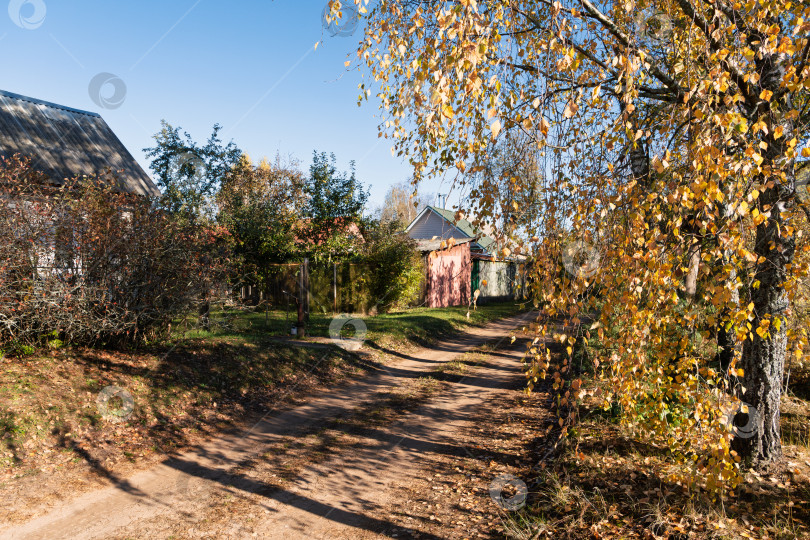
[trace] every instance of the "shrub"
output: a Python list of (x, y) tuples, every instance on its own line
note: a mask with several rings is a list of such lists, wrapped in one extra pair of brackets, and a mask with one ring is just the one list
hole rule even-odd
[(173, 317), (187, 310), (207, 294), (213, 274), (217, 272), (216, 231), (181, 223), (157, 207), (150, 199), (122, 193), (115, 189), (118, 180), (110, 173), (91, 178), (72, 179), (57, 188), (32, 169), (28, 161), (16, 158), (0, 160), (0, 273), (0, 348), (14, 343), (16, 348), (52, 342), (85, 344), (133, 341), (161, 327)]
[(413, 305), (418, 299), (424, 274), (423, 262), (414, 241), (405, 234), (399, 233), (395, 224), (386, 225), (382, 224), (367, 232), (364, 248), (363, 259), (369, 270), (368, 285), (371, 295), (375, 300), (380, 311), (388, 311)]

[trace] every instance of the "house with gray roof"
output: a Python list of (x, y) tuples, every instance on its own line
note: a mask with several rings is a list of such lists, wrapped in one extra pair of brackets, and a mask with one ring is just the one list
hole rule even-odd
[(158, 196), (159, 191), (155, 184), (99, 114), (56, 104), (0, 90), (0, 156), (9, 158), (16, 154), (29, 158), (33, 168), (46, 174), (50, 182), (56, 186), (62, 185), (65, 180), (77, 176), (90, 176), (102, 173), (109, 169), (114, 173), (119, 183), (116, 188), (128, 193), (145, 196)]
[(446, 240), (453, 237), (457, 242), (463, 240), (471, 242), (471, 253), (475, 256), (489, 257), (493, 255), (496, 249), (496, 241), (492, 238), (476, 228), (466, 219), (457, 220), (453, 211), (433, 206), (428, 206), (421, 211), (408, 226), (405, 232), (412, 238), (418, 241), (423, 240)]

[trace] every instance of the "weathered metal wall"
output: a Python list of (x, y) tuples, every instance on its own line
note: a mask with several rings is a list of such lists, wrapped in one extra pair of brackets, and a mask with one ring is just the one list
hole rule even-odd
[(471, 255), (469, 242), (448, 249), (431, 252), (426, 258), (425, 303), (426, 307), (445, 307), (469, 304), (471, 294)]
[(515, 300), (522, 300), (526, 294), (525, 265), (507, 261), (494, 261), (480, 260), (480, 266), (479, 289), (481, 293), (478, 301)]

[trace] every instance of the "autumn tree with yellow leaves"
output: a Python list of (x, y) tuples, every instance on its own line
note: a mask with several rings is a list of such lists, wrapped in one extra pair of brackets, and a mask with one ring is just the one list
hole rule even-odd
[[(532, 195), (535, 218), (521, 251), (536, 257), (535, 295), (542, 308), (528, 374), (531, 387), (545, 377), (559, 393), (563, 423), (576, 420), (576, 402), (589, 393), (623, 411), (624, 422), (637, 436), (667, 445), (683, 466), (678, 478), (716, 489), (737, 485), (741, 466), (765, 466), (781, 458), (780, 403), (786, 362), (801, 362), (807, 339), (804, 325), (795, 321), (795, 296), (807, 274), (806, 193), (797, 186), (797, 171), (806, 152), (810, 78), (810, 6), (785, 0), (760, 1), (630, 0), (615, 2), (520, 0), (459, 1), (381, 0), (366, 9), (366, 0), (356, 2), (367, 26), (356, 56), (362, 76), (361, 100), (379, 100), (384, 116), (380, 129), (413, 166), (416, 179), (448, 173), (471, 189), (470, 205), (483, 223), (504, 224), (499, 184)], [(491, 152), (510, 134), (533, 144), (539, 157), (539, 178), (509, 177), (510, 182), (477, 182)], [(576, 335), (605, 342), (591, 360), (599, 391), (585, 387), (564, 360), (558, 365), (539, 341), (553, 319), (576, 331), (557, 336), (571, 354)], [(586, 251), (599, 265), (585, 268), (565, 251)], [(334, 0), (331, 13), (341, 16), (342, 3)]]

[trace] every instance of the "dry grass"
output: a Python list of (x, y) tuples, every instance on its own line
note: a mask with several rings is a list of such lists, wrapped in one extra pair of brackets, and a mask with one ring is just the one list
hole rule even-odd
[[(643, 443), (633, 438), (616, 425), (610, 425), (600, 411), (585, 409), (578, 430), (578, 438), (569, 440), (563, 450), (533, 472), (532, 484), (538, 486), (526, 509), (508, 517), (510, 537), (526, 539), (526, 531), (531, 530), (536, 538), (762, 538), (781, 539), (810, 538), (810, 451), (807, 445), (809, 403), (794, 397), (785, 398), (783, 422), (785, 460), (783, 466), (768, 474), (749, 473), (744, 484), (724, 500), (712, 500), (706, 493), (665, 481), (674, 466), (666, 449)], [(540, 440), (540, 447), (549, 443), (545, 440)]]
[[(586, 401), (580, 408), (580, 422), (571, 438), (556, 452), (548, 454), (552, 443), (546, 436), (537, 439), (535, 453), (542, 460), (529, 474), (533, 487), (527, 508), (503, 518), (510, 538), (673, 538), (760, 538), (781, 539), (810, 538), (810, 369), (797, 362), (791, 366), (790, 384), (783, 398), (781, 422), (785, 460), (766, 474), (748, 473), (744, 484), (723, 500), (714, 500), (701, 490), (669, 482), (670, 474), (679, 471), (667, 448), (644, 443), (621, 428), (613, 411), (601, 411), (596, 400)], [(597, 381), (589, 380), (588, 385), (599, 385)]]

